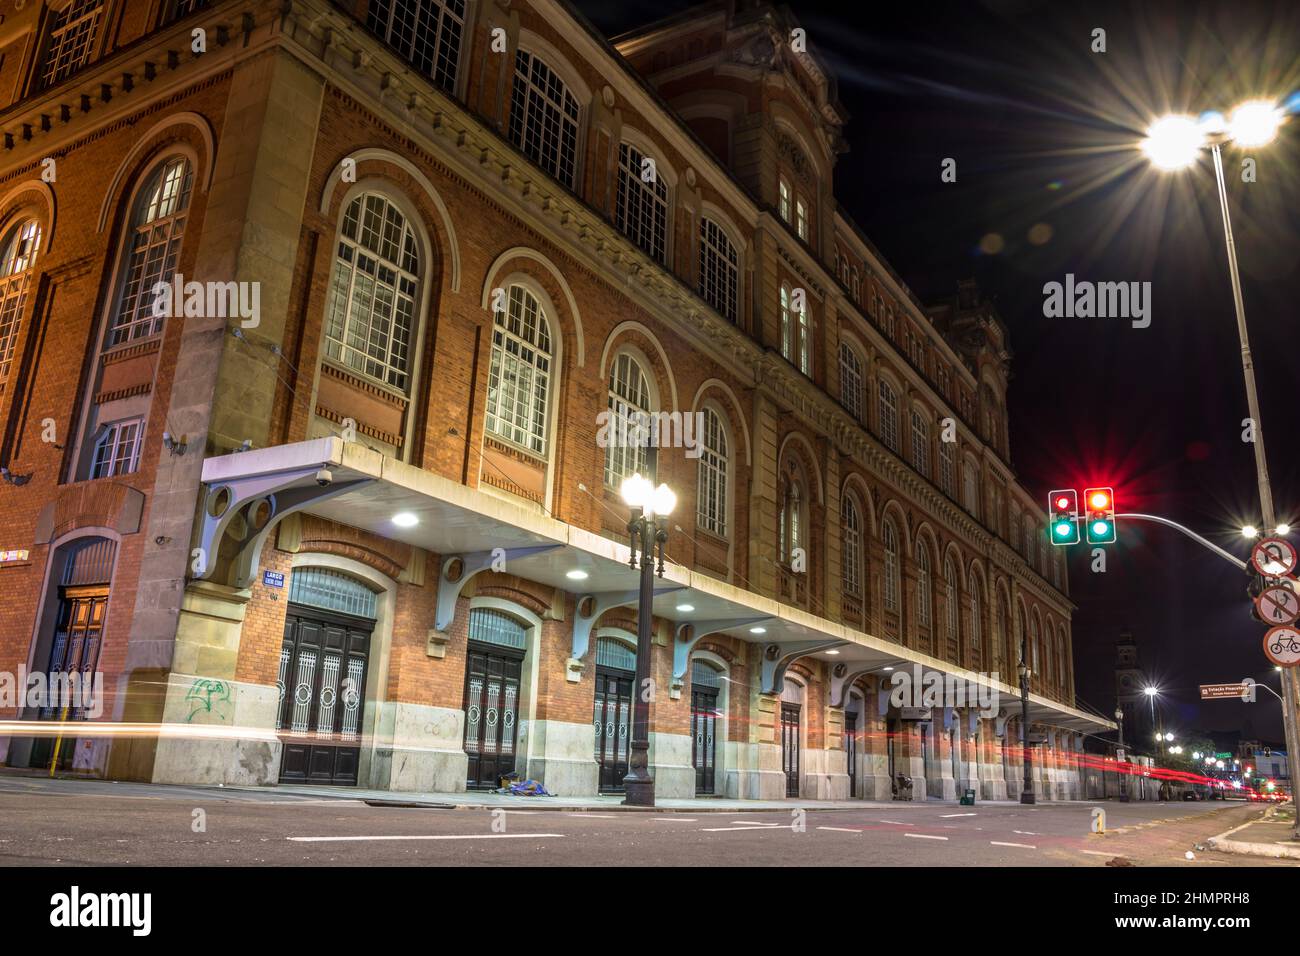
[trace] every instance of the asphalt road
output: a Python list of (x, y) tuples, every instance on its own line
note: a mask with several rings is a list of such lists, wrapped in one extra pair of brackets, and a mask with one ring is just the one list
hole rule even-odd
[(18, 778), (0, 779), (0, 865), (143, 865), (166, 866), (277, 865), (623, 865), (760, 866), (802, 865), (1075, 866), (1296, 866), (1295, 861), (1275, 861), (1194, 850), (1194, 845), (1261, 814), (1262, 808), (1242, 804), (1162, 803), (1106, 804), (1107, 835), (1091, 834), (1092, 806), (1084, 804), (1006, 805), (901, 804), (884, 809), (810, 811), (804, 814), (744, 811), (635, 813), (610, 810), (543, 810), (511, 803), (501, 810), (378, 807), (353, 799), (314, 798), (281, 793)]

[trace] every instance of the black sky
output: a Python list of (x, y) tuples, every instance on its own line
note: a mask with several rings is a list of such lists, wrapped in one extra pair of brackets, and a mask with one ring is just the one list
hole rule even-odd
[[(1214, 174), (1208, 161), (1177, 174), (1154, 173), (1134, 147), (1151, 118), (1170, 110), (1195, 114), (1257, 96), (1284, 99), (1300, 91), (1300, 7), (1293, 3), (1075, 3), (997, 2), (884, 4), (791, 2), (815, 52), (830, 64), (850, 117), (834, 190), (844, 206), (924, 302), (951, 295), (960, 278), (976, 277), (1010, 328), (1014, 356), (1010, 399), (1012, 463), (1025, 487), (1045, 501), (1049, 488), (1113, 484), (1120, 510), (1156, 513), (1184, 523), (1243, 557), (1242, 522), (1261, 523), (1251, 447), (1240, 439), (1246, 404)], [(1260, 647), (1264, 628), (1250, 619), (1244, 574), (1169, 530), (1122, 522), (1104, 574), (1092, 573), (1086, 548), (1070, 549), (1077, 687), (1080, 699), (1107, 714), (1113, 709), (1113, 648), (1121, 628), (1132, 628), (1148, 671), (1162, 688), (1165, 719), (1177, 730), (1236, 730), (1275, 741), (1283, 737), (1277, 700), (1261, 692), (1259, 703), (1199, 702), (1197, 684), (1252, 678), (1277, 683)], [(1297, 455), (1300, 324), (1295, 317), (1300, 281), (1300, 122), (1298, 115), (1269, 147), (1224, 155), (1278, 517), (1300, 525), (1300, 469)], [(1138, 330), (1122, 319), (1044, 318), (1042, 286), (1067, 274), (1094, 281), (1150, 281), (1152, 325)], [(607, 36), (692, 5), (671, 2), (645, 6), (579, 0), (578, 6)], [(957, 183), (940, 182), (941, 162), (957, 160)], [(1242, 158), (1256, 159), (1257, 182), (1241, 182)], [(1106, 53), (1091, 51), (1093, 29), (1106, 30)], [(981, 239), (999, 237), (1001, 251), (981, 253)]]

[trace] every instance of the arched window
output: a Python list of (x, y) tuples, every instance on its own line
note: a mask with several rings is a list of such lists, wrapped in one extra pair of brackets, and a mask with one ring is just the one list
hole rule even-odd
[(445, 91), (454, 92), (455, 88), (465, 19), (465, 0), (371, 0), (367, 12), (367, 27), (396, 52)]
[(155, 313), (153, 289), (158, 283), (170, 283), (174, 275), (185, 228), (193, 178), (188, 159), (176, 157), (162, 164), (152, 175), (137, 199), (129, 225), (129, 248), (125, 254), (116, 297), (116, 305), (106, 338), (106, 348), (162, 333), (165, 316)]
[(979, 488), (979, 478), (978, 467), (972, 459), (966, 459), (963, 470), (963, 506), (972, 516), (978, 518), (980, 497)]
[(946, 638), (954, 649), (957, 645), (959, 623), (958, 590), (955, 567), (950, 559), (946, 559), (944, 571), (945, 584), (946, 628)]
[(707, 406), (702, 409), (703, 432), (699, 439), (701, 451), (698, 462), (697, 523), (699, 527), (722, 537), (727, 536), (728, 492), (727, 488), (729, 463), (727, 439), (720, 414)]
[(806, 375), (812, 375), (812, 345), (811, 324), (806, 301), (800, 305), (795, 296), (796, 291), (802, 295), (802, 290), (792, 290), (787, 284), (782, 284), (780, 291), (781, 323), (781, 345), (782, 355)]
[(899, 554), (897, 533), (891, 519), (885, 519), (882, 534), (884, 554), (884, 603), (887, 611), (898, 613), (901, 588)]
[(881, 377), (878, 388), (878, 428), (879, 436), (893, 451), (897, 452), (899, 448), (899, 415), (897, 394), (891, 384)]
[(939, 483), (942, 490), (950, 497), (955, 497), (956, 489), (955, 441), (947, 441), (942, 439), (942, 430), (939, 445)]
[(917, 622), (920, 627), (929, 629), (932, 619), (933, 593), (931, 575), (931, 565), (928, 549), (923, 541), (918, 541), (916, 552), (917, 574)]
[(794, 345), (794, 335), (792, 315), (792, 297), (790, 287), (783, 283), (780, 288), (781, 351), (783, 357), (788, 360), (792, 360)]
[(665, 261), (668, 212), (668, 187), (653, 166), (649, 167), (653, 175), (647, 178), (645, 164), (655, 162), (646, 158), (637, 148), (626, 142), (621, 142), (619, 153), (618, 184), (615, 217), (616, 227), (652, 258), (660, 262)]
[(488, 432), (533, 453), (546, 456), (552, 355), (550, 327), (543, 309), (534, 295), (521, 284), (509, 287), (506, 309), (495, 314), (485, 425)]
[(28, 292), (32, 270), (40, 250), (41, 230), (38, 220), (28, 218), (12, 228), (0, 246), (0, 387), (7, 381)]
[(556, 73), (543, 60), (521, 47), (516, 53), (514, 82), (511, 101), (510, 140), (531, 160), (569, 189), (575, 188), (578, 156), (578, 140), (580, 104)]
[(41, 73), (41, 88), (47, 88), (70, 76), (87, 63), (93, 53), (103, 6), (103, 0), (70, 0), (62, 11), (52, 14), (49, 19), (49, 30)]
[(805, 518), (803, 514), (804, 496), (801, 482), (795, 477), (786, 482), (779, 519), (779, 553), (782, 563), (791, 564), (796, 551), (805, 547)]
[(846, 342), (840, 342), (840, 393), (842, 406), (857, 420), (862, 420), (862, 400), (863, 368), (861, 360), (854, 349)]
[(606, 441), (604, 479), (606, 486), (617, 489), (624, 479), (635, 473), (647, 475), (647, 442), (649, 438), (651, 404), (648, 380), (639, 362), (627, 352), (617, 354), (612, 365), (608, 389), (609, 433)]
[(781, 218), (787, 223), (791, 221), (791, 190), (788, 182), (783, 176), (779, 180), (779, 203), (778, 208)]
[(411, 351), (418, 321), (420, 255), (414, 231), (396, 206), (378, 193), (366, 193), (353, 198), (345, 212), (338, 235), (325, 332), (324, 353), (327, 358), (363, 376), (405, 392), (410, 382)]
[(971, 611), (970, 646), (973, 653), (979, 653), (982, 647), (982, 603), (979, 582), (972, 577), (971, 582)]
[(862, 542), (861, 521), (856, 503), (851, 495), (845, 494), (841, 502), (842, 542), (842, 582), (844, 593), (854, 597), (860, 597), (862, 593)]
[(1030, 629), (1029, 633), (1031, 660), (1030, 666), (1036, 676), (1041, 676), (1039, 648), (1039, 634), (1036, 617), (1030, 624)]
[(922, 475), (929, 477), (930, 449), (929, 428), (926, 416), (918, 409), (913, 409), (911, 418), (912, 422), (911, 435), (912, 443), (911, 454), (913, 467)]
[(719, 224), (707, 217), (701, 217), (699, 242), (699, 294), (721, 315), (735, 324), (738, 317), (738, 255), (735, 247)]

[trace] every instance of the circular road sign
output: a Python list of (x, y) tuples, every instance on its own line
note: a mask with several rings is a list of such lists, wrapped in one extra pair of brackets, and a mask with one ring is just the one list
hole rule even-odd
[(1300, 631), (1290, 625), (1271, 628), (1264, 637), (1263, 647), (1266, 655), (1274, 664), (1285, 667), (1293, 667), (1300, 663)]
[(1286, 539), (1277, 537), (1263, 538), (1252, 547), (1251, 563), (1259, 573), (1267, 577), (1279, 577), (1290, 574), (1297, 566), (1297, 551)]
[(1259, 616), (1266, 623), (1273, 625), (1293, 625), (1300, 617), (1300, 595), (1290, 587), (1284, 584), (1276, 584), (1268, 587), (1256, 598), (1256, 605)]

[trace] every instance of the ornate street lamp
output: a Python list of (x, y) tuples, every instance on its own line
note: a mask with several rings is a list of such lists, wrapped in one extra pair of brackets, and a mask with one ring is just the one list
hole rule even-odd
[[(1122, 753), (1124, 748), (1123, 731), (1123, 721), (1124, 713), (1121, 705), (1117, 705), (1115, 713), (1115, 717), (1118, 725), (1118, 753)], [(1129, 800), (1126, 783), (1126, 773), (1123, 767), (1118, 766), (1117, 761), (1117, 769), (1119, 772), (1119, 798), (1120, 802), (1128, 802)]]
[(1032, 781), (1032, 757), (1029, 740), (1029, 684), (1031, 671), (1024, 659), (1024, 641), (1022, 637), (1021, 657), (1019, 669), (1022, 711), (1022, 747), (1024, 756), (1023, 763), (1024, 770), (1023, 779), (1023, 788), (1020, 797), (1020, 804), (1036, 804)]
[[(676, 496), (666, 484), (657, 485), (637, 473), (623, 481), (620, 492), (632, 515), (627, 526), (630, 537), (630, 567), (637, 568), (639, 549), (640, 587), (638, 606), (638, 633), (632, 731), (628, 772), (624, 779), (625, 805), (654, 807), (655, 803), (654, 780), (648, 769), (649, 695), (645, 692), (650, 680), (650, 670), (656, 547), (658, 561), (657, 574), (664, 574), (664, 550), (668, 537), (666, 526), (660, 526), (658, 519), (668, 517), (675, 506)], [(654, 447), (648, 448), (648, 469), (654, 474)]]

